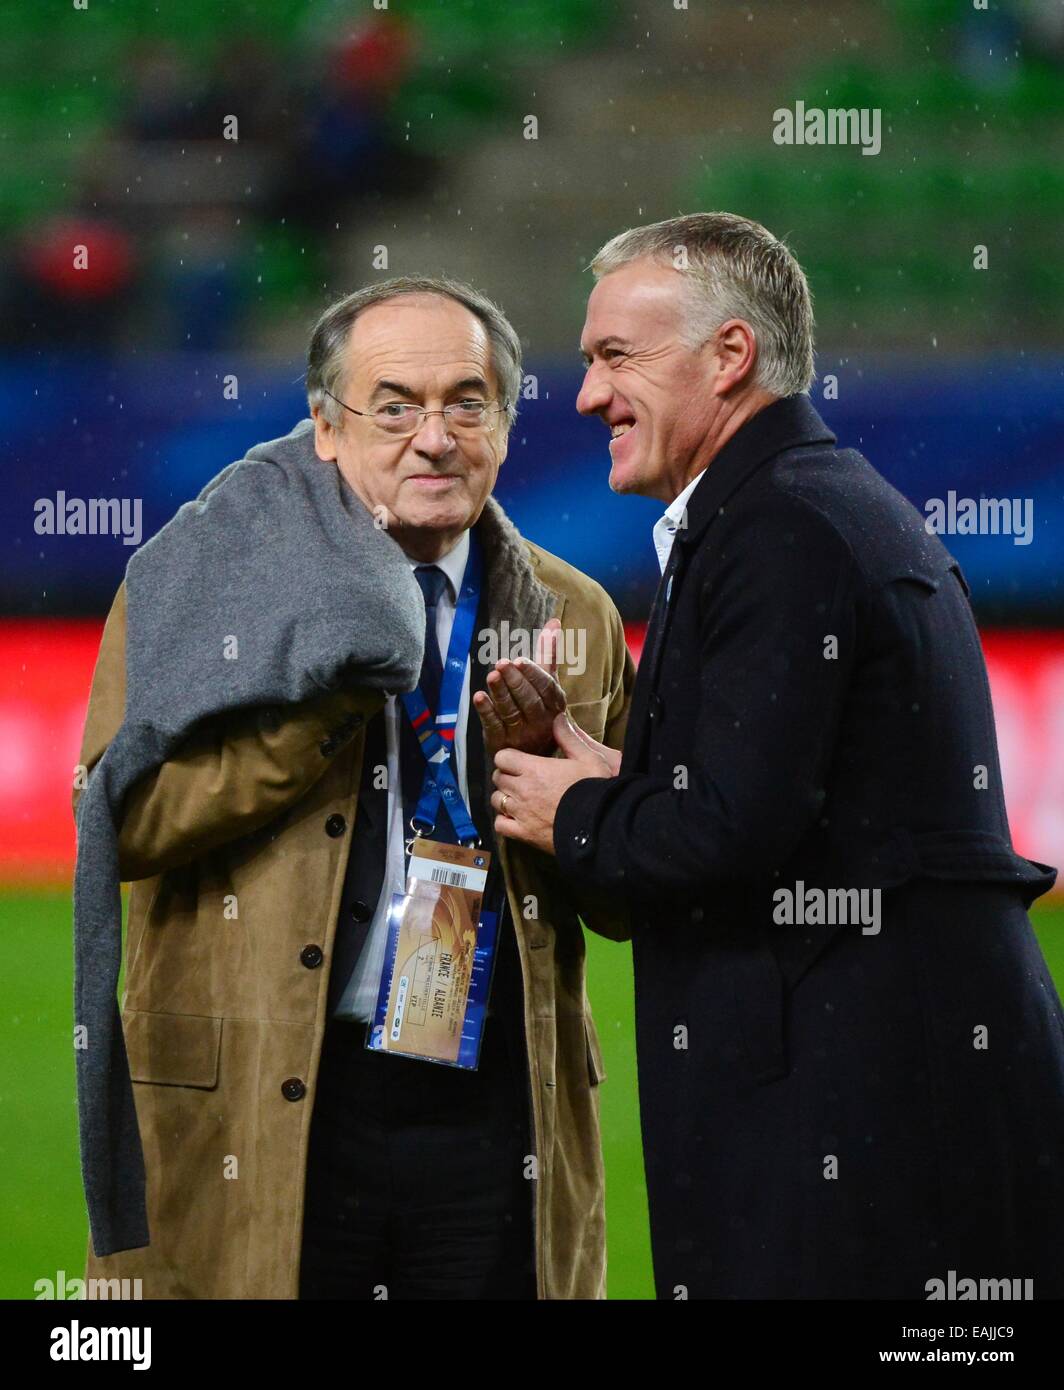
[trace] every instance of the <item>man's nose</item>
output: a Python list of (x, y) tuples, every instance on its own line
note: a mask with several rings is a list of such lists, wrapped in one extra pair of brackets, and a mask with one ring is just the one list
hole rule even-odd
[(413, 447), (419, 454), (434, 459), (444, 458), (455, 446), (455, 441), (448, 431), (446, 420), (441, 412), (424, 416), (420, 427), (412, 438)]
[(608, 405), (611, 398), (611, 390), (608, 383), (594, 365), (587, 369), (580, 391), (576, 399), (576, 407), (579, 413), (586, 415), (597, 414)]

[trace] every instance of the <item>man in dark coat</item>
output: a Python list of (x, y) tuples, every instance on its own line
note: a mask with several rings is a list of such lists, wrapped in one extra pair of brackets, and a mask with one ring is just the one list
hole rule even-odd
[(631, 905), (640, 1096), (657, 1294), (662, 1298), (903, 1298), (1064, 1296), (1064, 1016), (1025, 909), (1054, 883), (1055, 870), (1017, 856), (1010, 842), (985, 665), (962, 571), (916, 510), (855, 451), (842, 450), (805, 395), (812, 378), (812, 317), (804, 275), (786, 248), (756, 223), (712, 213), (623, 233), (600, 251), (582, 344), (589, 369), (577, 405), (611, 426), (612, 486), (672, 503), (654, 532), (663, 574), (650, 619), (621, 760), (557, 723), (555, 736), (569, 760), (503, 752), (496, 757), (496, 830), (554, 852), (563, 873), (589, 898), (619, 895)]

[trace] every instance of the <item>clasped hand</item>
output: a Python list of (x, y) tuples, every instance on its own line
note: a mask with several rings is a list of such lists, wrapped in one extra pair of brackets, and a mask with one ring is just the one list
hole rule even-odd
[[(566, 696), (556, 678), (558, 619), (551, 619), (539, 636), (535, 662), (526, 659), (500, 660), (486, 679), (487, 690), (474, 695), (474, 703), (484, 728), (488, 751), (494, 755), (492, 808), (496, 811), (495, 833), (554, 853), (553, 824), (558, 803), (571, 785), (589, 777), (609, 777), (618, 774), (621, 753), (597, 742), (575, 725), (566, 712)], [(564, 756), (547, 756), (555, 750)]]

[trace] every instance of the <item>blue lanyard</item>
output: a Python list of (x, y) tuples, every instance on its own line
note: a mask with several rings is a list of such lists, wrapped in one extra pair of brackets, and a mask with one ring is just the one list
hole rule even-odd
[(483, 562), (475, 533), (471, 529), (469, 554), (459, 593), (441, 684), (439, 708), (434, 715), (429, 711), (420, 687), (401, 696), (407, 716), (416, 735), (427, 763), (425, 780), (413, 819), (416, 826), (424, 827), (423, 833), (432, 833), (442, 799), (460, 843), (479, 843), (479, 836), (456, 780), (451, 755), (461, 697), (479, 601)]

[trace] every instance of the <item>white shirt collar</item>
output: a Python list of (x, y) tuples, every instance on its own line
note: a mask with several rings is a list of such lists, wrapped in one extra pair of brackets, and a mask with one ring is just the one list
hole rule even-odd
[(706, 469), (702, 469), (688, 484), (666, 510), (664, 514), (655, 524), (653, 530), (653, 539), (659, 563), (660, 570), (663, 574), (668, 563), (677, 530), (682, 528), (685, 522), (686, 505), (691, 495), (703, 476)]
[[(456, 601), (468, 560), (470, 542), (468, 530), (465, 530), (450, 551), (432, 563), (443, 571), (448, 580), (452, 602)], [(426, 563), (407, 556), (408, 563), (413, 570)]]

